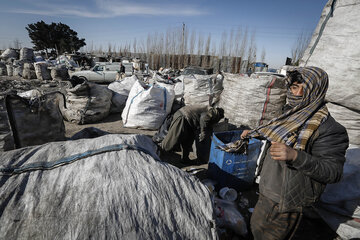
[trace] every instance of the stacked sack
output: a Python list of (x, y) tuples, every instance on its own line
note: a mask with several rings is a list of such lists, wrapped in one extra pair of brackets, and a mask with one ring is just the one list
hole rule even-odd
[(34, 65), (33, 63), (24, 63), (22, 77), (25, 79), (36, 79), (36, 74), (35, 70)]
[(62, 111), (63, 116), (65, 120), (78, 124), (83, 124), (96, 122), (108, 116), (110, 111), (112, 94), (111, 90), (104, 86), (97, 84), (79, 80), (80, 82), (72, 87), (73, 88), (66, 89), (66, 107)]
[(252, 74), (250, 78), (246, 75), (232, 74), (224, 73), (224, 88), (219, 105), (225, 112), (225, 117), (230, 121), (228, 122), (237, 126), (237, 127), (244, 126), (242, 127), (254, 128), (278, 116), (282, 113), (282, 109), (286, 102), (286, 94), (287, 90), (285, 85), (284, 76), (280, 75), (264, 74)]
[(52, 67), (50, 73), (52, 80), (63, 81), (67, 80), (69, 79), (69, 75), (67, 67), (64, 65), (59, 65), (61, 66)]
[(38, 62), (34, 64), (35, 71), (37, 79), (42, 80), (51, 80), (51, 77), (50, 72), (48, 68), (48, 64), (45, 62)]
[(218, 102), (220, 98), (221, 93), (223, 89), (223, 79), (222, 75), (198, 75), (188, 75), (177, 78), (182, 81), (183, 85), (184, 96), (184, 100), (186, 105), (198, 105), (209, 106), (214, 104)]
[(7, 76), (7, 67), (5, 63), (1, 61), (0, 62), (0, 76)]

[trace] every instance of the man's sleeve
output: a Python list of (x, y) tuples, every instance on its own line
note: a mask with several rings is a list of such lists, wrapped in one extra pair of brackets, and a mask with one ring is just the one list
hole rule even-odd
[(320, 134), (318, 138), (314, 142), (312, 147), (311, 154), (307, 153), (304, 151), (299, 151), (296, 160), (287, 162), (288, 166), (293, 167), (313, 179), (324, 184), (338, 182), (341, 178), (343, 170), (343, 165), (345, 161), (345, 155), (349, 142), (348, 136), (345, 128), (337, 122), (334, 127), (327, 130)]

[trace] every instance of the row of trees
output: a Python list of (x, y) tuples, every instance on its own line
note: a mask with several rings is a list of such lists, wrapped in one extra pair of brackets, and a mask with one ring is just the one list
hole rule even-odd
[[(211, 34), (205, 35), (193, 31), (190, 33), (188, 28), (185, 27), (184, 23), (182, 27), (174, 28), (169, 28), (166, 32), (160, 33), (149, 33), (146, 39), (139, 40), (135, 38), (132, 42), (121, 45), (116, 50), (116, 45), (109, 44), (107, 50), (103, 51), (102, 47), (95, 49), (93, 44), (84, 48), (86, 46), (85, 39), (79, 39), (76, 31), (72, 30), (68, 25), (61, 23), (54, 23), (48, 24), (43, 21), (36, 22), (38, 23), (29, 24), (26, 28), (35, 50), (45, 50), (46, 54), (50, 50), (54, 50), (58, 54), (77, 51), (82, 48), (83, 51), (94, 53), (95, 52), (110, 54), (108, 55), (133, 53), (177, 55), (191, 54), (192, 55), (203, 55), (239, 57), (250, 62), (254, 62), (258, 60), (265, 63), (266, 53), (263, 47), (260, 58), (257, 57), (256, 31), (249, 32), (248, 28), (238, 28), (229, 32), (224, 31), (219, 42), (212, 41)], [(303, 32), (296, 41), (291, 51), (293, 64), (297, 65), (302, 57), (312, 36)], [(19, 47), (20, 43), (17, 39), (13, 44)]]
[[(107, 52), (107, 54), (112, 55), (117, 52), (122, 53), (120, 54), (134, 53), (175, 55), (182, 55), (186, 54), (197, 55), (227, 56), (234, 57), (239, 57), (250, 62), (255, 62), (257, 58), (256, 32), (252, 30), (251, 34), (247, 28), (244, 29), (240, 28), (229, 32), (223, 31), (220, 42), (213, 41), (211, 34), (204, 35), (195, 31), (191, 31), (183, 25), (183, 27), (171, 28), (162, 33), (157, 32), (153, 33), (149, 33), (146, 39), (138, 39), (134, 38), (132, 42), (121, 45), (117, 48), (109, 42), (108, 47), (105, 51), (102, 47), (96, 48), (91, 44), (82, 49), (87, 52)], [(266, 53), (264, 48), (261, 54), (261, 61), (265, 62)]]
[(82, 47), (86, 45), (85, 38), (79, 39), (76, 31), (72, 30), (68, 25), (61, 23), (54, 23), (48, 24), (43, 21), (39, 21), (39, 22), (27, 25), (26, 29), (33, 44), (35, 50), (44, 50), (48, 55), (48, 50), (54, 50), (57, 54), (61, 54), (65, 52), (71, 52), (78, 51)]

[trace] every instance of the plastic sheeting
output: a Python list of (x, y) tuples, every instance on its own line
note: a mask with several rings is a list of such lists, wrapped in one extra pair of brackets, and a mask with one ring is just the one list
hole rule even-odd
[(301, 66), (316, 66), (321, 68), (327, 72), (329, 76), (329, 87), (326, 96), (327, 100), (346, 107), (350, 109), (360, 110), (360, 80), (360, 71), (358, 66), (360, 65), (360, 43), (359, 39), (360, 29), (359, 21), (360, 11), (360, 1), (356, 0), (329, 0), (324, 8), (319, 22), (313, 34), (312, 39), (301, 61)]
[(229, 123), (233, 124), (239, 127), (244, 126), (251, 128), (255, 128), (261, 124), (264, 124), (273, 118), (278, 116), (282, 113), (282, 109), (286, 102), (286, 91), (287, 91), (283, 77), (276, 75), (259, 74), (261, 75), (254, 74), (249, 77), (246, 75), (232, 74), (224, 73), (224, 84), (223, 82), (224, 89), (221, 95), (219, 106), (224, 109), (225, 118), (229, 119)]
[(108, 85), (108, 89), (112, 90), (113, 91), (112, 100), (111, 112), (122, 112), (125, 106), (129, 93), (134, 83), (139, 79), (134, 75), (130, 77), (125, 77), (125, 78), (121, 80), (115, 81)]
[(122, 113), (122, 118), (124, 126), (125, 127), (147, 129), (151, 130), (155, 130), (159, 129), (166, 117), (171, 111), (172, 105), (174, 101), (174, 90), (159, 86), (158, 84), (151, 85), (151, 86), (139, 81), (137, 81), (133, 86), (130, 92), (127, 100), (126, 105)]
[[(165, 239), (217, 239), (215, 228), (214, 210), (209, 191), (199, 180), (187, 173), (171, 165), (156, 160), (155, 146), (149, 137), (142, 135), (130, 135), (110, 134), (98, 138), (52, 143), (33, 148), (25, 148), (0, 154), (0, 168), (6, 168), (8, 172), (15, 171), (13, 176), (4, 175), (4, 169), (0, 170), (2, 184), (0, 188), (0, 239)], [(40, 168), (44, 169), (55, 164), (50, 170), (35, 170)]]

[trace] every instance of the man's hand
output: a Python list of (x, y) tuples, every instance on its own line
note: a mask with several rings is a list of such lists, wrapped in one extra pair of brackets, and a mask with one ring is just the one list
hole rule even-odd
[(240, 139), (244, 139), (250, 131), (251, 130), (243, 130), (243, 131), (240, 137), (242, 138)]
[(292, 161), (296, 159), (298, 154), (296, 150), (288, 146), (283, 143), (273, 142), (271, 142), (272, 144), (270, 148), (270, 154), (271, 156), (274, 160), (285, 161), (291, 160)]

